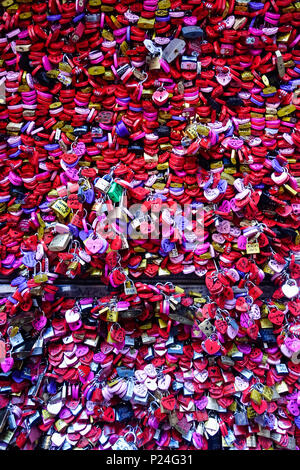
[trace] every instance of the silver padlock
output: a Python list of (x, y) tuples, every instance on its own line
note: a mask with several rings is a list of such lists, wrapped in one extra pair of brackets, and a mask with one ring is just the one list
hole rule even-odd
[(169, 63), (170, 63), (175, 60), (178, 55), (183, 53), (186, 46), (186, 44), (184, 40), (175, 38), (175, 39), (171, 40), (164, 50), (163, 53), (162, 57)]
[(196, 70), (197, 68), (197, 57), (194, 55), (186, 56), (188, 55), (183, 55), (181, 59), (181, 69), (184, 70)]
[(102, 178), (100, 178), (96, 181), (95, 188), (99, 189), (102, 192), (106, 194), (109, 190), (111, 186), (113, 178), (108, 175), (106, 175)]
[(11, 336), (9, 337), (11, 345), (14, 348), (24, 343), (24, 340), (21, 333), (19, 332), (13, 336)]
[(184, 38), (190, 39), (194, 39), (199, 38), (203, 36), (203, 31), (201, 27), (197, 26), (187, 26), (182, 28), (182, 34)]

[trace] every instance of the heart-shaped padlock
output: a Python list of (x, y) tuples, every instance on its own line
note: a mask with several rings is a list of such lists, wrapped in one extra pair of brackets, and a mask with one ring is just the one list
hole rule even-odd
[(167, 101), (169, 97), (169, 94), (167, 90), (162, 87), (160, 87), (153, 93), (152, 98), (152, 99), (157, 106), (161, 106), (165, 104)]

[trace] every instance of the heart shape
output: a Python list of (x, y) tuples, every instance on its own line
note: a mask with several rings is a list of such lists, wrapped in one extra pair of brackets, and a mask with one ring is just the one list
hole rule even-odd
[(82, 357), (86, 355), (89, 351), (89, 347), (82, 344), (77, 344), (75, 353), (77, 357)]
[(242, 377), (236, 376), (235, 379), (235, 387), (237, 390), (238, 391), (244, 391), (249, 387), (249, 383), (241, 378)]
[(67, 323), (74, 323), (78, 321), (79, 321), (80, 317), (80, 313), (81, 312), (70, 309), (68, 310), (67, 310), (65, 314), (65, 318)]
[(144, 367), (144, 370), (148, 376), (148, 377), (152, 378), (156, 378), (157, 377), (157, 373), (156, 368), (151, 364), (149, 364)]
[(259, 328), (258, 325), (254, 324), (253, 324), (246, 330), (249, 337), (255, 340), (256, 340), (259, 332)]
[(170, 395), (171, 396), (164, 397), (161, 399), (161, 403), (164, 409), (169, 410), (167, 411), (172, 411), (174, 410), (176, 405), (176, 401), (175, 397)]
[(114, 239), (112, 240), (111, 244), (111, 248), (112, 250), (116, 250), (117, 251), (121, 249), (122, 245), (122, 240), (120, 236), (116, 235)]
[(102, 419), (107, 422), (114, 422), (115, 420), (115, 411), (112, 407), (107, 407), (102, 415)]
[(239, 249), (241, 250), (245, 250), (246, 248), (248, 239), (244, 236), (242, 235), (238, 237), (238, 239), (237, 244)]
[(157, 384), (156, 380), (152, 379), (149, 377), (148, 376), (144, 383), (145, 387), (146, 386), (148, 390), (153, 391), (157, 390)]
[(252, 321), (247, 313), (242, 313), (240, 317), (240, 324), (243, 328), (247, 328), (253, 325), (253, 321)]
[(222, 221), (217, 227), (217, 231), (222, 234), (228, 234), (230, 231), (230, 222), (228, 221)]
[(232, 77), (230, 73), (220, 73), (216, 75), (216, 79), (220, 85), (222, 85), (224, 87), (229, 84), (232, 79)]
[(158, 380), (158, 387), (162, 390), (168, 390), (171, 383), (171, 376), (168, 374), (167, 373), (164, 377)]
[(205, 409), (208, 403), (208, 398), (205, 394), (204, 396), (199, 399), (200, 400), (195, 400), (195, 403), (198, 409), (201, 410)]
[(47, 318), (46, 316), (42, 316), (38, 318), (33, 320), (32, 324), (34, 328), (38, 331), (41, 331), (45, 326), (47, 322)]
[(271, 311), (268, 315), (268, 318), (273, 324), (280, 325), (284, 322), (285, 316), (283, 312), (279, 310), (273, 310), (275, 311)]
[(253, 304), (250, 309), (249, 315), (253, 320), (257, 320), (261, 318), (261, 314), (259, 306), (257, 304)]
[(205, 349), (206, 350), (208, 354), (212, 355), (217, 353), (220, 349), (220, 344), (215, 341), (214, 341), (209, 338), (208, 339), (204, 341), (204, 345)]
[(214, 418), (209, 418), (208, 421), (205, 422), (205, 427), (206, 431), (210, 436), (214, 436), (218, 431), (219, 429), (219, 425), (216, 419)]
[(136, 384), (134, 387), (134, 394), (142, 398), (146, 397), (148, 393), (148, 391), (147, 387), (143, 384)]
[(220, 193), (220, 192), (217, 188), (211, 189), (209, 188), (204, 191), (204, 195), (205, 197), (208, 201), (212, 201), (218, 197)]
[(237, 330), (230, 325), (228, 325), (227, 330), (227, 334), (230, 339), (234, 339), (236, 336), (238, 332), (238, 330)]
[(287, 405), (287, 408), (292, 415), (296, 417), (299, 416), (300, 412), (299, 407), (296, 401), (289, 401)]
[(217, 330), (218, 331), (222, 334), (225, 334), (228, 326), (226, 320), (216, 319), (214, 324)]
[(102, 240), (101, 240), (98, 238), (94, 239), (89, 237), (84, 242), (85, 246), (88, 250), (90, 252), (93, 254), (95, 254), (99, 252), (102, 247)]
[(156, 105), (160, 106), (166, 103), (169, 97), (169, 92), (168, 94), (167, 90), (157, 90), (153, 93), (152, 98), (152, 99)]
[(9, 372), (12, 368), (14, 363), (14, 359), (11, 357), (7, 357), (2, 361), (1, 362), (1, 368), (4, 373), (5, 373)]
[(141, 383), (145, 382), (145, 381), (147, 377), (147, 375), (145, 371), (143, 370), (136, 370), (135, 372), (135, 376), (138, 382)]
[(264, 400), (263, 399), (259, 405), (252, 401), (251, 402), (253, 408), (258, 414), (262, 414), (266, 411), (267, 407), (267, 402)]
[(54, 432), (51, 437), (51, 440), (52, 444), (56, 446), (56, 447), (60, 447), (64, 442), (66, 438), (66, 435), (63, 435), (59, 433), (55, 432)]
[(298, 295), (299, 291), (299, 289), (295, 281), (290, 280), (281, 287), (281, 289), (286, 298), (292, 298)]
[(208, 378), (208, 371), (206, 370), (202, 370), (204, 371), (195, 371), (194, 374), (194, 378), (197, 382), (204, 383)]

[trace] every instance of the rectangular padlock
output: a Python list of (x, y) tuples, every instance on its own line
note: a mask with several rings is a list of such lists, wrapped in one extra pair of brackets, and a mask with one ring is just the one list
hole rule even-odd
[(96, 182), (95, 187), (101, 191), (102, 192), (106, 194), (109, 190), (111, 186), (111, 182), (108, 181), (103, 178), (98, 178), (100, 179)]
[(184, 55), (183, 55), (181, 59), (181, 69), (184, 70), (197, 70), (197, 56), (193, 55), (188, 56)]
[(64, 234), (60, 234), (54, 237), (50, 244), (49, 243), (48, 249), (55, 252), (64, 251), (67, 247), (71, 239), (71, 237), (70, 233), (66, 233)]

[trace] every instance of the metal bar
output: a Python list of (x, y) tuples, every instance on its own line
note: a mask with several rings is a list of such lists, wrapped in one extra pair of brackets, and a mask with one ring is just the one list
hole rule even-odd
[[(77, 298), (86, 297), (100, 297), (112, 292), (119, 292), (110, 286), (106, 286), (101, 283), (82, 282), (71, 283), (66, 281), (66, 283), (57, 283), (56, 285), (59, 289), (58, 294), (66, 298), (79, 297)], [(178, 281), (173, 279), (174, 284), (184, 288), (187, 293), (190, 291), (198, 292), (204, 296), (208, 296), (209, 292), (205, 284), (192, 282), (188, 280), (182, 281), (183, 280)], [(4, 284), (0, 284), (0, 297), (5, 297), (13, 294), (16, 288), (12, 287), (8, 283)], [(263, 299), (272, 297), (275, 287), (267, 284), (262, 286), (263, 293), (260, 298)], [(233, 289), (235, 293), (245, 293), (246, 289), (239, 289), (234, 286)], [(160, 282), (164, 282), (161, 279)]]

